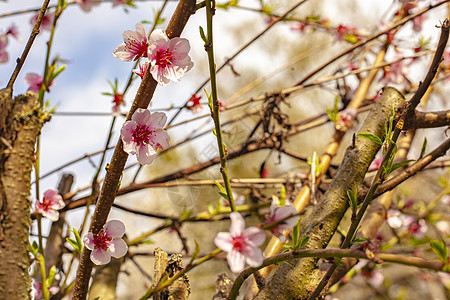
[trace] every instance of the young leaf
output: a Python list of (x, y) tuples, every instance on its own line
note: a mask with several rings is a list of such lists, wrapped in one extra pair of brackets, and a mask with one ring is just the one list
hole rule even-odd
[(334, 261), (337, 266), (343, 266), (342, 259), (341, 257), (337, 257), (333, 259), (335, 260)]
[(360, 133), (356, 135), (358, 137), (370, 140), (380, 145), (383, 145), (383, 143), (379, 137), (374, 135), (370, 133)]
[(200, 35), (205, 44), (208, 44), (208, 40), (206, 36), (202, 27), (200, 25), (199, 27)]
[(297, 249), (298, 242), (299, 236), (299, 222), (297, 222), (297, 224), (293, 227), (293, 231), (292, 233), (294, 249)]
[(427, 139), (425, 136), (422, 146), (420, 156), (419, 158), (422, 158), (425, 153), (427, 145)]
[(66, 238), (67, 242), (76, 250), (74, 251), (81, 252), (76, 241), (70, 238)]
[(309, 240), (309, 236), (305, 236), (307, 237), (302, 238), (298, 246), (299, 246), (298, 250), (299, 249), (305, 246), (306, 244)]
[(225, 193), (219, 192), (220, 197), (221, 196), (228, 201), (229, 201), (229, 197), (227, 193)]
[(359, 238), (355, 238), (353, 241), (353, 243), (360, 243), (358, 244), (362, 243), (370, 241), (369, 240), (368, 238), (364, 237), (357, 237)]
[(432, 249), (437, 255), (442, 262), (447, 263), (448, 251), (448, 250), (444, 241), (431, 240), (430, 244)]
[(353, 190), (348, 190), (347, 193), (349, 200), (350, 206), (352, 210), (353, 213), (356, 213), (357, 211), (357, 197)]
[(221, 193), (226, 193), (226, 192), (225, 188), (221, 185), (219, 181), (215, 180), (214, 182), (215, 184), (219, 189)]
[(398, 163), (392, 165), (389, 171), (389, 174), (393, 172), (395, 170), (411, 162), (416, 161), (414, 160), (408, 160)]
[(56, 266), (54, 265), (50, 268), (49, 273), (47, 280), (47, 287), (51, 286), (52, 282), (53, 283), (56, 273)]

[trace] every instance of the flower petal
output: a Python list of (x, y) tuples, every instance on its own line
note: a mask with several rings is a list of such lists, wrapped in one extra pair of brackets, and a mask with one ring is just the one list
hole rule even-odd
[(230, 215), (231, 222), (230, 231), (230, 232), (233, 237), (238, 236), (244, 231), (245, 225), (245, 221), (241, 215), (237, 212), (232, 212)]
[(150, 130), (154, 130), (159, 128), (163, 128), (167, 120), (167, 117), (165, 113), (161, 112), (156, 112), (150, 115), (150, 123), (151, 123), (149, 127)]
[(118, 220), (109, 220), (104, 226), (104, 230), (107, 236), (111, 238), (122, 238), (125, 233), (125, 227), (124, 223)]
[(94, 250), (95, 249), (94, 236), (92, 232), (88, 232), (88, 234), (83, 238), (83, 242), (87, 249), (92, 250)]
[(111, 243), (108, 248), (108, 251), (112, 257), (119, 258), (123, 256), (127, 253), (128, 249), (128, 247), (126, 243), (123, 239), (113, 239), (111, 242)]
[(149, 119), (150, 119), (151, 115), (150, 111), (148, 109), (138, 108), (137, 108), (135, 112), (133, 114), (131, 120), (135, 121), (138, 125), (147, 124)]
[(245, 256), (237, 251), (231, 250), (233, 251), (228, 252), (227, 256), (227, 260), (230, 268), (233, 273), (237, 273), (241, 272), (244, 268), (245, 264), (245, 260), (246, 260)]
[(247, 264), (253, 267), (258, 267), (262, 265), (264, 258), (261, 249), (253, 247), (249, 247), (245, 249), (245, 256)]
[(168, 148), (170, 144), (170, 137), (167, 133), (167, 132), (161, 129), (157, 129), (157, 130), (153, 132), (151, 139), (151, 144), (153, 145), (154, 149), (163, 149), (163, 150)]
[(246, 229), (245, 229), (243, 234), (246, 238), (249, 241), (254, 244), (254, 245), (259, 246), (263, 244), (266, 238), (265, 232), (262, 230), (256, 227), (250, 227)]
[(230, 233), (226, 232), (218, 232), (214, 240), (215, 245), (222, 250), (226, 252), (230, 252), (232, 250), (233, 246), (232, 241), (232, 237)]
[(140, 144), (137, 148), (137, 158), (138, 162), (142, 165), (151, 164), (154, 160), (156, 156), (156, 152), (154, 148), (151, 145), (145, 144), (141, 145)]
[(103, 265), (109, 263), (111, 259), (111, 255), (108, 252), (101, 249), (96, 249), (91, 252), (90, 257), (92, 262), (97, 265)]
[(121, 132), (121, 139), (122, 137), (123, 147), (125, 152), (131, 155), (136, 154), (136, 144), (133, 139), (133, 133), (135, 130), (137, 125), (135, 121), (126, 121), (122, 127)]
[(42, 211), (42, 215), (50, 220), (54, 222), (58, 221), (59, 217), (59, 212), (56, 211), (52, 209), (49, 209)]

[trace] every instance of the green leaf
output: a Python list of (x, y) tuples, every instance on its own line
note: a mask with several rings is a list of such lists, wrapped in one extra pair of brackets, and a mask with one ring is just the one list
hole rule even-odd
[(37, 243), (38, 242), (34, 241), (33, 242), (30, 246), (30, 252), (35, 256), (36, 256), (39, 248)]
[(293, 233), (292, 233), (294, 249), (297, 249), (298, 242), (299, 236), (299, 222), (297, 222), (297, 223), (293, 228)]
[(360, 133), (356, 135), (358, 137), (370, 140), (380, 145), (383, 145), (383, 143), (379, 137), (374, 135), (370, 133)]
[(352, 190), (348, 190), (347, 193), (347, 195), (349, 199), (350, 206), (354, 214), (355, 213), (357, 212), (357, 191), (356, 193)]
[(425, 153), (427, 145), (427, 139), (425, 136), (422, 146), (420, 156), (421, 159)]
[(337, 266), (343, 266), (342, 258), (340, 257), (336, 257), (335, 256), (334, 261)]
[(393, 172), (395, 170), (411, 162), (416, 161), (414, 160), (408, 160), (398, 163), (392, 165), (389, 171), (389, 174)]
[(299, 249), (305, 246), (306, 244), (309, 240), (309, 236), (305, 236), (307, 237), (302, 238), (299, 244)]
[(206, 36), (202, 27), (200, 25), (199, 28), (200, 35), (205, 44), (208, 44), (208, 40)]
[(50, 268), (49, 273), (47, 280), (47, 287), (50, 287), (54, 280), (56, 273), (56, 266), (54, 265)]
[(359, 237), (357, 238), (356, 238), (352, 241), (355, 243), (361, 243), (368, 242), (369, 240), (368, 238), (364, 237)]
[(76, 241), (70, 238), (66, 238), (67, 242), (76, 250), (74, 251), (81, 252)]
[(218, 194), (223, 197), (225, 199), (229, 201), (229, 197), (227, 193), (218, 192), (220, 193)]
[(217, 187), (219, 188), (220, 192), (225, 193), (226, 193), (226, 191), (222, 185), (221, 185), (219, 181), (215, 180), (214, 182)]
[(448, 251), (448, 250), (444, 241), (431, 240), (430, 244), (432, 249), (437, 255), (442, 262), (447, 263)]
[(154, 241), (150, 239), (147, 239), (142, 241), (138, 242), (141, 244), (151, 244), (156, 243)]

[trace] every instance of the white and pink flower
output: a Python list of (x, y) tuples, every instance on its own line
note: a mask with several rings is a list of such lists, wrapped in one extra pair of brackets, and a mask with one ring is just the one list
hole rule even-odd
[(145, 28), (140, 22), (135, 25), (136, 31), (128, 30), (122, 34), (124, 42), (117, 47), (113, 52), (113, 56), (123, 61), (135, 61), (140, 58), (148, 56), (148, 50), (149, 44), (147, 36), (147, 32)]
[(216, 246), (228, 253), (227, 256), (228, 263), (232, 272), (237, 273), (243, 270), (246, 262), (253, 267), (258, 267), (263, 263), (264, 257), (262, 252), (259, 247), (265, 242), (265, 235), (264, 231), (256, 227), (245, 228), (245, 221), (241, 215), (237, 212), (231, 212), (230, 217), (231, 221), (230, 232), (219, 232), (214, 239)]
[(125, 226), (120, 220), (111, 220), (106, 223), (103, 228), (96, 234), (89, 232), (84, 238), (84, 243), (87, 249), (91, 250), (90, 258), (93, 263), (97, 265), (103, 265), (109, 263), (111, 259), (111, 256), (115, 258), (119, 258), (125, 255), (128, 251), (128, 247), (126, 243), (122, 238), (125, 233)]
[[(270, 207), (270, 215), (266, 216), (266, 220), (263, 224), (269, 224), (279, 222), (276, 226), (269, 228), (269, 229), (274, 236), (277, 236), (280, 241), (284, 243), (286, 239), (285, 235), (283, 233), (284, 230), (291, 228), (296, 225), (299, 218), (297, 214), (298, 212), (294, 206), (290, 205), (282, 206), (278, 206), (276, 200), (273, 200)], [(292, 216), (291, 219), (287, 217)]]
[(75, 0), (75, 3), (78, 3), (81, 9), (86, 12), (91, 12), (89, 11), (93, 8), (91, 7), (97, 6), (101, 4), (101, 1), (97, 0)]
[(148, 56), (151, 64), (150, 71), (153, 77), (162, 87), (171, 81), (179, 81), (182, 76), (194, 66), (188, 54), (190, 50), (190, 45), (188, 39), (176, 37), (175, 38), (169, 39), (163, 30), (157, 29), (152, 32), (149, 42)]
[(36, 213), (42, 214), (42, 216), (46, 217), (52, 221), (57, 221), (59, 218), (59, 214), (58, 210), (63, 208), (65, 205), (61, 195), (57, 191), (53, 189), (49, 189), (44, 192), (44, 196), (42, 202), (36, 201), (35, 204), (35, 209)]
[(124, 151), (131, 155), (137, 154), (137, 159), (140, 164), (151, 164), (154, 160), (156, 156), (156, 149), (166, 149), (169, 145), (170, 136), (162, 129), (167, 119), (165, 113), (157, 112), (151, 114), (149, 110), (147, 109), (138, 108), (134, 113), (130, 121), (125, 122), (121, 131), (121, 136), (123, 143)]
[(38, 93), (42, 85), (43, 79), (44, 78), (40, 75), (36, 73), (27, 73), (24, 80), (27, 85), (29, 85), (28, 91), (32, 91)]

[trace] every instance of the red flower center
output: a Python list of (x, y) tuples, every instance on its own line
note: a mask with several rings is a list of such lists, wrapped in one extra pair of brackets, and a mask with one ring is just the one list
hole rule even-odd
[(246, 243), (245, 244), (245, 239), (241, 236), (235, 236), (237, 237), (233, 237), (232, 241), (233, 249), (234, 249), (239, 252), (242, 252), (244, 248)]
[(141, 57), (147, 57), (147, 51), (149, 46), (148, 41), (140, 41), (135, 39), (131, 39), (126, 42), (125, 46), (127, 51), (135, 55), (134, 61)]
[(155, 59), (156, 59), (156, 65), (160, 66), (160, 67), (164, 68), (168, 66), (172, 65), (172, 61), (174, 58), (174, 56), (171, 50), (169, 49), (165, 49), (167, 50), (159, 50), (157, 51)]
[(102, 229), (98, 234), (94, 235), (94, 241), (95, 249), (101, 249), (106, 251), (111, 243), (112, 239), (112, 238), (107, 236), (105, 232)]
[(150, 140), (150, 136), (152, 135), (152, 131), (148, 129), (149, 128), (145, 125), (137, 125), (137, 126), (134, 132), (133, 133), (133, 139), (138, 145), (145, 144), (143, 143), (149, 144)]

